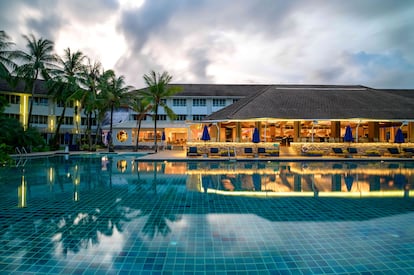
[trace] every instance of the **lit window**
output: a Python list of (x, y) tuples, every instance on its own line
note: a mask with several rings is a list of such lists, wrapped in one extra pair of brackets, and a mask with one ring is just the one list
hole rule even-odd
[(127, 141), (128, 139), (128, 135), (126, 131), (122, 130), (118, 131), (118, 132), (116, 136), (118, 141), (123, 142)]

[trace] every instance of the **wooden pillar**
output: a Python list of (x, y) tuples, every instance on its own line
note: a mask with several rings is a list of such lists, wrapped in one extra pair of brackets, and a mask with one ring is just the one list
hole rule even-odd
[(340, 121), (331, 121), (331, 137), (335, 138), (335, 140), (338, 138), (340, 138), (340, 129), (341, 131)]
[[(261, 137), (262, 135), (261, 122), (255, 122), (255, 128), (257, 128), (259, 132), (260, 141), (262, 142), (263, 141)], [(252, 135), (250, 138), (252, 139)]]
[(299, 121), (294, 121), (294, 134), (293, 139), (294, 137), (294, 142), (298, 142), (300, 140), (301, 128), (301, 122)]
[(236, 133), (235, 140), (236, 142), (240, 142), (241, 140), (241, 122), (236, 122)]
[(414, 142), (414, 122), (409, 122), (407, 126), (407, 138), (408, 142)]
[(370, 142), (377, 141), (379, 141), (379, 123), (377, 122), (368, 122), (368, 137)]

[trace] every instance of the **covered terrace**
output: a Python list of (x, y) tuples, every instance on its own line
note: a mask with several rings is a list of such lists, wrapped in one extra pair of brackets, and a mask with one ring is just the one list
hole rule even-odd
[(357, 147), (360, 151), (373, 150), (379, 150), (382, 154), (389, 146), (395, 146), (394, 141), (397, 129), (401, 129), (404, 136), (404, 143), (397, 146), (414, 147), (414, 90), (392, 90), (374, 89), (362, 86), (349, 85), (345, 86), (329, 85), (272, 85), (266, 87), (258, 92), (210, 115), (200, 124), (190, 125), (188, 146), (197, 146), (200, 141), (202, 125), (209, 125), (210, 142), (202, 142), (203, 146), (237, 147), (243, 144), (252, 142), (253, 130), (257, 128), (260, 134), (260, 145), (270, 147), (277, 145), (290, 147), (299, 154), (302, 147), (311, 145), (313, 149), (328, 152), (334, 147), (350, 147), (350, 142), (344, 141), (345, 130), (348, 125), (352, 130), (352, 146)]

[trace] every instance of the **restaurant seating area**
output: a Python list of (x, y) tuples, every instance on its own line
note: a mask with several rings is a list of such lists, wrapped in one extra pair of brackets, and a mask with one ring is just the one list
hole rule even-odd
[(251, 143), (203, 142), (190, 142), (187, 147), (187, 157), (194, 158), (221, 158), (226, 159), (230, 158), (243, 159), (249, 159), (253, 158), (258, 159), (269, 159), (283, 157), (327, 157), (342, 158), (383, 157), (414, 158), (414, 144), (408, 143), (401, 144), (387, 143), (312, 143), (293, 142), (288, 146), (283, 146), (279, 147), (279, 144), (261, 142), (257, 144)]

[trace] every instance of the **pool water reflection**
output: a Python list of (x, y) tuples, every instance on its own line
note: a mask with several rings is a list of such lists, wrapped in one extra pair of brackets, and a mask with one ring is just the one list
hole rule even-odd
[(145, 162), (130, 156), (109, 155), (81, 156), (29, 159), (24, 167), (2, 168), (0, 172), (1, 239), (0, 273), (73, 274), (92, 273), (101, 274), (165, 272), (170, 273), (222, 273), (269, 274), (282, 273), (325, 274), (374, 272), (406, 274), (414, 273), (414, 201), (412, 194), (414, 162), (315, 162)]

